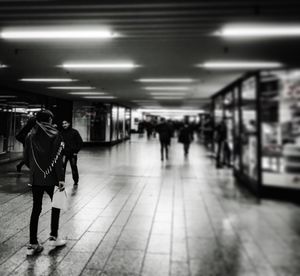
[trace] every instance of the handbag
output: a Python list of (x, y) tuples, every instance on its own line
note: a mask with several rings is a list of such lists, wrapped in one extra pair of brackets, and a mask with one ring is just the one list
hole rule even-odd
[(52, 200), (52, 208), (62, 209), (63, 210), (67, 210), (68, 204), (67, 198), (68, 198), (66, 190), (60, 191), (58, 187), (55, 187), (55, 188)]

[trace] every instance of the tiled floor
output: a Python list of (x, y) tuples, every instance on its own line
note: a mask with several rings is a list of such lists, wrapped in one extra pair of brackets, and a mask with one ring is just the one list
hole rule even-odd
[(170, 160), (162, 163), (159, 157), (159, 146), (156, 140), (147, 141), (134, 136), (132, 141), (106, 149), (94, 148), (82, 151), (79, 158), (80, 182), (78, 189), (73, 191), (70, 171), (67, 176), (67, 182), (70, 202), (68, 210), (61, 215), (60, 233), (68, 238), (67, 246), (58, 250), (51, 251), (47, 241), (49, 231), (50, 211), (50, 200), (45, 196), (39, 227), (39, 238), (44, 243), (45, 249), (40, 256), (28, 258), (25, 255), (28, 238), (28, 226), (32, 203), (30, 190), (27, 186), (28, 178), (28, 170), (21, 174), (15, 174), (15, 164), (0, 166), (0, 275), (170, 275), (174, 276), (197, 275), (209, 276), (214, 275), (259, 275), (263, 276), (300, 275), (300, 208), (294, 204), (267, 200), (258, 201), (246, 192), (239, 189), (235, 186), (230, 170), (216, 170), (202, 147), (193, 143), (188, 160), (183, 158), (183, 149), (173, 140), (171, 149)]

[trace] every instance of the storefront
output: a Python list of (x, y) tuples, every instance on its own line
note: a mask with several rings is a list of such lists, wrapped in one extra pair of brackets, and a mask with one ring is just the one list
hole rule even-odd
[(85, 143), (98, 144), (114, 144), (125, 140), (130, 138), (131, 109), (116, 104), (106, 103), (95, 103), (78, 101), (73, 103), (73, 127), (78, 130), (82, 137)]
[(2, 89), (0, 92), (0, 163), (21, 158), (23, 151), (23, 145), (15, 138), (17, 134), (23, 127), (34, 113), (42, 108), (50, 109), (55, 114), (54, 124), (60, 125), (63, 119), (68, 119), (72, 117), (72, 102), (62, 99), (29, 93), (25, 93), (16, 91), (10, 91)]
[(198, 138), (200, 142), (206, 146), (206, 148), (210, 149), (212, 145), (209, 143), (211, 134), (212, 134), (212, 120), (210, 112), (204, 112), (198, 114), (199, 118), (199, 127)]
[[(227, 141), (230, 152), (230, 164), (233, 168), (235, 176), (239, 179), (241, 183), (245, 184), (256, 193), (262, 195), (271, 192), (291, 193), (300, 191), (300, 70), (275, 70), (273, 71), (264, 71), (248, 74), (234, 82), (212, 97), (214, 124), (215, 128), (222, 120), (226, 123), (227, 135)], [(215, 144), (214, 152), (218, 151)]]

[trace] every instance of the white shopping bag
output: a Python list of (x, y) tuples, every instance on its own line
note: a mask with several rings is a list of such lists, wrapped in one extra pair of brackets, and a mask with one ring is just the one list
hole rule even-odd
[(52, 207), (54, 208), (63, 209), (61, 210), (66, 210), (68, 206), (67, 198), (67, 194), (65, 189), (62, 191), (59, 190), (58, 187), (55, 187), (55, 188), (52, 200)]

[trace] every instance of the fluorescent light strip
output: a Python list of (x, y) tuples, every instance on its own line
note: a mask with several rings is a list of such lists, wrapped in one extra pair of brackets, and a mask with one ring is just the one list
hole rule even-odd
[(158, 87), (144, 87), (145, 90), (156, 91), (184, 91), (189, 90), (189, 87), (175, 86), (164, 86), (160, 87), (156, 86)]
[(140, 103), (136, 103), (134, 104), (143, 105), (156, 105), (157, 103), (157, 101), (153, 102), (148, 102)]
[(148, 100), (132, 100), (132, 102), (152, 102), (154, 101), (150, 99)]
[(206, 62), (195, 66), (210, 69), (250, 69), (269, 68), (277, 68), (282, 66), (282, 64), (278, 62), (251, 62), (243, 61), (237, 62), (223, 61), (225, 62), (219, 61), (221, 62)]
[(104, 95), (107, 93), (103, 92), (70, 92), (67, 94), (76, 95)]
[(49, 39), (61, 39), (65, 40), (72, 39), (106, 39), (115, 37), (118, 35), (109, 31), (99, 30), (90, 31), (86, 30), (76, 30), (72, 31), (68, 30), (33, 30), (29, 31), (21, 30), (5, 30), (0, 33), (0, 38), (9, 40), (20, 39), (36, 39), (40, 40)]
[(19, 81), (30, 82), (71, 82), (76, 81), (75, 79), (65, 78), (23, 78), (19, 79)]
[(0, 98), (16, 98), (16, 96), (10, 95), (0, 95)]
[(155, 96), (184, 96), (187, 94), (183, 92), (151, 92), (150, 95)]
[(71, 69), (132, 69), (136, 67), (138, 67), (138, 65), (128, 62), (130, 63), (65, 63), (59, 66), (61, 67)]
[(156, 96), (158, 97), (153, 97), (154, 99), (159, 100), (176, 100), (183, 99), (183, 97), (179, 97), (173, 96), (174, 97), (168, 96), (170, 97), (166, 96), (160, 97)]
[(275, 36), (281, 37), (296, 36), (300, 36), (300, 26), (230, 26), (226, 27), (225, 27), (221, 30), (214, 33), (216, 35), (227, 37), (277, 37)]
[(81, 90), (90, 89), (94, 89), (94, 87), (88, 86), (53, 86), (51, 87), (47, 87), (50, 89), (66, 90), (76, 90), (80, 89)]
[(85, 96), (82, 98), (89, 99), (114, 99), (117, 97), (111, 96)]
[(133, 101), (131, 102), (138, 103), (154, 103), (155, 101), (151, 99), (150, 100), (140, 101)]
[(189, 83), (193, 82), (193, 79), (187, 78), (141, 78), (143, 79), (138, 79), (137, 81), (145, 83), (153, 82), (160, 83)]

